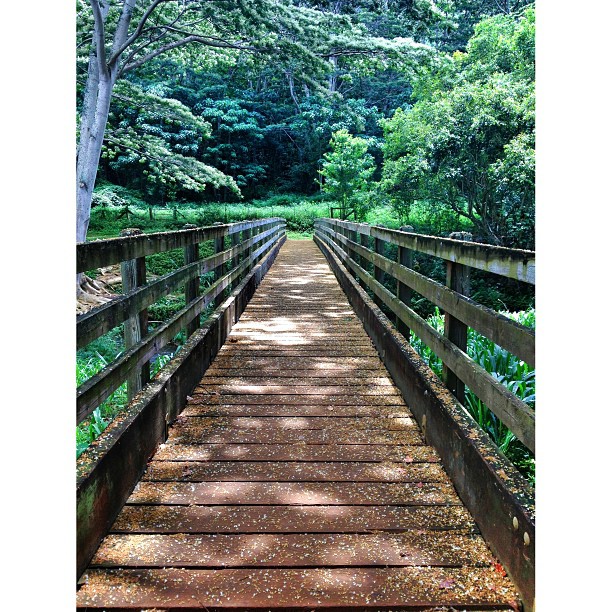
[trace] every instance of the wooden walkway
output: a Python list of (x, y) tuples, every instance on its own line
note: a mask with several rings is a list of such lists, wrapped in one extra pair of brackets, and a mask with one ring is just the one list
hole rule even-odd
[(162, 445), (81, 579), (77, 599), (79, 609), (227, 609), (510, 610), (516, 609), (517, 592), (484, 543), (471, 516), (461, 503), (434, 450), (426, 445), (418, 428), (320, 251), (311, 241), (288, 241), (239, 321)]

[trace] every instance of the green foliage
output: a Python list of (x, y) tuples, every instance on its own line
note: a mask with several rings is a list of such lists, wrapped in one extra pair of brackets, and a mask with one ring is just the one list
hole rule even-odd
[(385, 138), (383, 147), (384, 163), (381, 187), (401, 217), (409, 218), (411, 206), (418, 200), (432, 201), (473, 223), (478, 240), (533, 249), (534, 237), (534, 59), (533, 46), (535, 13), (530, 9), (520, 16), (499, 15), (479, 23), (465, 53), (456, 53), (451, 57), (442, 58), (419, 79), (414, 88), (416, 103), (410, 110), (398, 109), (393, 117), (382, 122)]
[[(496, 345), (488, 339), (468, 327), (468, 341), (467, 354), (497, 380), (528, 405), (535, 409), (535, 370), (513, 355)], [(535, 481), (535, 460), (532, 454), (482, 402), (467, 386), (465, 407), (478, 424), (491, 438), (498, 447), (533, 484)], [(411, 344), (431, 369), (441, 378), (442, 374), (442, 362), (434, 352), (412, 333)], [(535, 309), (520, 312), (501, 312), (506, 316), (530, 328), (535, 328)], [(428, 318), (428, 323), (441, 334), (444, 330), (444, 317), (436, 307), (434, 315)]]
[[(137, 227), (146, 232), (166, 231), (180, 229), (187, 223), (193, 223), (200, 226), (209, 226), (216, 222), (228, 223), (257, 218), (286, 217), (288, 230), (292, 231), (312, 233), (314, 228), (314, 219), (329, 216), (329, 206), (320, 195), (310, 196), (291, 194), (276, 194), (267, 198), (243, 203), (220, 203), (188, 204), (173, 202), (164, 207), (150, 207), (138, 196), (138, 192), (104, 182), (95, 192), (97, 199), (100, 192), (105, 199), (129, 203), (130, 215), (118, 218), (124, 211), (124, 205), (97, 206), (93, 210), (87, 239), (117, 237), (122, 229), (129, 227)], [(182, 249), (158, 254), (147, 257), (147, 268), (150, 274), (162, 275), (181, 265), (183, 256)], [(208, 243), (201, 243), (200, 248), (203, 257), (212, 253), (212, 246)], [(154, 216), (150, 219), (150, 211)]]
[(138, 84), (123, 80), (116, 84), (102, 152), (102, 162), (111, 176), (115, 173), (129, 178), (129, 184), (140, 187), (152, 203), (175, 197), (178, 192), (202, 193), (209, 185), (215, 189), (224, 187), (239, 195), (239, 188), (233, 178), (196, 158), (204, 140), (210, 136), (211, 126), (179, 101), (159, 95), (165, 90), (150, 84)]
[(341, 218), (346, 219), (350, 210), (354, 210), (356, 219), (360, 221), (364, 218), (367, 206), (366, 194), (369, 188), (369, 180), (374, 171), (374, 158), (367, 152), (369, 144), (365, 139), (352, 136), (345, 130), (339, 130), (333, 134), (330, 144), (332, 151), (324, 155), (323, 167), (320, 172), (323, 178), (322, 184), (324, 192), (339, 203), (341, 210)]

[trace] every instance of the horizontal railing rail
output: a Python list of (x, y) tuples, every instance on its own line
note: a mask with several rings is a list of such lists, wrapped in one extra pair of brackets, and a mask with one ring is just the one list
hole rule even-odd
[[(286, 224), (283, 218), (270, 218), (261, 220), (147, 235), (141, 234), (77, 245), (77, 271), (92, 270), (92, 265), (103, 266), (121, 263), (124, 293), (104, 304), (76, 317), (77, 348), (82, 348), (119, 325), (124, 325), (125, 350), (120, 356), (77, 388), (77, 425), (86, 418), (124, 383), (128, 381), (128, 399), (132, 398), (149, 380), (149, 362), (184, 328), (188, 338), (200, 325), (199, 316), (210, 303), (218, 304), (226, 292), (236, 286), (249, 272), (277, 243), (285, 233)], [(147, 309), (159, 299), (179, 289), (182, 284), (185, 288), (185, 306), (154, 330), (149, 333)], [(185, 265), (159, 278), (147, 282), (145, 256), (183, 247)], [(198, 244), (213, 240), (214, 255), (199, 258)], [(214, 273), (213, 283), (200, 292), (200, 275)], [(230, 238), (232, 245), (225, 249), (225, 236)]]
[[(456, 240), (433, 237), (333, 219), (320, 219), (315, 221), (315, 234), (328, 245), (343, 263), (377, 299), (397, 317), (398, 326), (405, 334), (411, 331), (439, 357), (445, 366), (446, 383), (463, 404), (465, 384), (496, 415), (528, 449), (535, 453), (535, 411), (490, 374), (467, 354), (467, 327), (470, 327), (530, 365), (535, 366), (535, 335), (534, 331), (501, 314), (474, 301), (460, 292), (460, 283), (453, 282), (456, 276), (465, 273), (464, 267), (471, 267), (529, 283), (535, 282), (535, 253)], [(405, 253), (407, 249), (442, 258), (447, 262), (447, 286), (428, 278), (400, 262), (409, 263)], [(406, 288), (421, 295), (445, 312), (445, 334), (439, 333), (412, 309)], [(393, 261), (382, 254), (381, 242), (398, 245), (398, 261)], [(383, 272), (397, 281), (397, 289), (395, 294), (383, 285)], [(369, 236), (375, 239), (374, 251), (369, 246)], [(374, 267), (374, 275), (367, 270), (368, 263)]]

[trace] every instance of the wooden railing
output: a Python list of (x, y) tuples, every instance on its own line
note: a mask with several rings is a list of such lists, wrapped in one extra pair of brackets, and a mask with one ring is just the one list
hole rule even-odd
[[(535, 252), (498, 247), (459, 240), (434, 237), (334, 219), (320, 219), (315, 222), (315, 235), (327, 244), (364, 287), (371, 291), (379, 305), (383, 305), (395, 315), (398, 329), (406, 336), (410, 330), (439, 357), (444, 365), (445, 383), (461, 403), (465, 401), (465, 385), (503, 422), (526, 447), (535, 453), (535, 411), (467, 355), (467, 326), (474, 329), (531, 366), (535, 366), (535, 335), (534, 331), (499, 313), (474, 301), (465, 294), (469, 292), (469, 269), (473, 268), (535, 285)], [(444, 334), (439, 333), (409, 306), (413, 290), (443, 310), (445, 314)], [(446, 286), (412, 269), (412, 256), (414, 252), (442, 258), (447, 264)], [(382, 255), (385, 243), (397, 246), (397, 262)], [(383, 283), (384, 273), (396, 280), (396, 292), (391, 292)]]
[[(285, 232), (286, 221), (280, 217), (260, 220), (197, 228), (193, 226), (180, 231), (149, 234), (142, 234), (138, 229), (118, 238), (77, 244), (77, 273), (120, 263), (124, 294), (76, 318), (77, 348), (81, 348), (119, 325), (124, 324), (125, 351), (105, 368), (77, 388), (77, 425), (109, 397), (127, 380), (129, 400), (149, 382), (149, 362), (184, 328), (188, 337), (200, 327), (200, 316), (209, 304), (219, 305), (226, 293), (236, 287), (255, 265), (267, 255)], [(167, 321), (149, 333), (147, 308), (165, 295), (175, 291), (184, 285), (185, 306)], [(147, 281), (145, 256), (180, 248), (184, 249), (185, 265), (155, 280)], [(212, 284), (200, 292), (200, 275), (213, 272), (214, 276)], [(200, 245), (211, 240), (212, 255), (200, 259)]]

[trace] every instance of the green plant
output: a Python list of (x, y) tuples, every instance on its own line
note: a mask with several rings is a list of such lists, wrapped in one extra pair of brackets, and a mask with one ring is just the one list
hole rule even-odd
[[(77, 426), (76, 433), (77, 458), (94, 440), (98, 438), (121, 409), (127, 405), (127, 386), (125, 382), (106, 400), (92, 412), (90, 416)], [(116, 353), (116, 330), (114, 332), (93, 342), (85, 350), (77, 352), (76, 377), (78, 386), (103, 369), (121, 353)], [(151, 377), (155, 376), (163, 366), (169, 362), (173, 355), (167, 354), (159, 354), (151, 361)], [(95, 344), (104, 351), (106, 357), (91, 346)]]
[[(467, 352), (478, 364), (527, 404), (535, 409), (535, 370), (519, 359), (469, 327)], [(501, 421), (467, 386), (465, 407), (477, 423), (490, 437), (498, 447), (533, 484), (535, 481), (535, 460), (532, 454)], [(442, 378), (442, 361), (430, 348), (413, 334), (411, 334), (411, 344), (422, 358), (438, 377)], [(531, 309), (521, 312), (501, 312), (505, 315), (530, 328), (535, 328), (535, 309)], [(444, 317), (436, 306), (434, 315), (428, 318), (428, 322), (439, 334), (444, 332)]]

